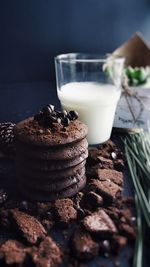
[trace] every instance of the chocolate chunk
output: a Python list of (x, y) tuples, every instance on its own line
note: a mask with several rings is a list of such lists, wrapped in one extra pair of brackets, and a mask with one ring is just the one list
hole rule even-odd
[(99, 169), (98, 168), (97, 173), (99, 180), (104, 180), (108, 179), (116, 184), (120, 186), (123, 184), (123, 173), (121, 172), (115, 171), (117, 170), (105, 169)]
[(67, 127), (68, 126), (70, 122), (69, 118), (65, 117), (66, 118), (62, 118), (61, 121), (62, 125), (65, 127)]
[(57, 218), (58, 223), (59, 223), (63, 226), (64, 226), (68, 225), (71, 221), (76, 219), (77, 217), (77, 212), (74, 208), (73, 205), (73, 201), (70, 199), (59, 199), (55, 201), (54, 205), (55, 211)]
[(53, 241), (51, 237), (46, 237), (40, 244), (38, 248), (35, 248), (35, 249), (31, 251), (31, 256), (33, 261), (35, 265), (35, 266), (40, 267), (54, 267), (58, 266), (61, 262), (61, 252), (59, 248), (55, 242)]
[(76, 120), (78, 117), (78, 112), (73, 110), (71, 110), (70, 112), (69, 110), (68, 116), (69, 114), (69, 119), (74, 120)]
[(120, 187), (109, 180), (99, 181), (101, 180), (91, 179), (90, 183), (89, 184), (89, 188), (102, 196), (106, 202), (111, 202), (116, 200), (116, 198), (120, 197), (121, 193), (121, 187)]
[(47, 116), (49, 116), (52, 112), (52, 110), (50, 106), (48, 105), (42, 108), (42, 113)]
[(40, 222), (34, 217), (27, 214), (18, 210), (12, 210), (11, 213), (12, 213), (13, 221), (16, 227), (24, 238), (31, 244), (35, 244), (41, 239), (45, 237), (46, 233), (45, 229), (44, 228)]
[(27, 255), (26, 252), (26, 250), (22, 243), (19, 242), (15, 240), (9, 240), (5, 242), (0, 246), (0, 260), (1, 260), (7, 264), (7, 265), (18, 264), (17, 266), (23, 264)]
[(84, 195), (81, 200), (80, 205), (83, 209), (88, 209), (92, 211), (94, 211), (99, 207), (103, 205), (103, 198), (99, 195), (94, 192), (91, 191), (85, 194)]
[(98, 244), (94, 241), (92, 239), (89, 233), (86, 232), (80, 229), (79, 229), (75, 231), (73, 236), (72, 239), (72, 246), (73, 252), (76, 257), (81, 260), (87, 260), (91, 259), (97, 255), (98, 255), (99, 248)]
[(115, 233), (117, 232), (117, 230), (113, 222), (110, 217), (106, 214), (104, 210), (100, 209), (96, 212), (95, 212), (91, 215), (87, 216), (83, 219), (82, 223), (86, 230), (92, 233), (97, 234), (102, 236), (100, 237), (105, 237), (110, 236)]

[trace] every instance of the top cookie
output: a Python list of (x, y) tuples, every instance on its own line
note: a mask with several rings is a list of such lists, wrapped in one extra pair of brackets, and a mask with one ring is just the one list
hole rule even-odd
[(55, 123), (55, 129), (47, 128), (46, 128), (41, 125), (39, 125), (38, 121), (34, 120), (34, 117), (30, 117), (18, 123), (14, 128), (14, 133), (16, 140), (18, 140), (25, 143), (40, 146), (54, 146), (63, 145), (77, 141), (82, 139), (86, 137), (88, 132), (87, 126), (77, 119), (77, 120), (70, 121), (69, 125), (67, 127), (63, 128), (61, 124), (57, 123)]

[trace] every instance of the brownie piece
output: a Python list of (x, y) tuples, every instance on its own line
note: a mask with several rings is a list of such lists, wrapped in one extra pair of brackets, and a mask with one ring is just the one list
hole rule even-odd
[(27, 214), (18, 210), (11, 210), (12, 215), (14, 224), (21, 234), (26, 240), (27, 241), (31, 244), (36, 244), (39, 239), (45, 238), (46, 232), (44, 228), (40, 222), (34, 217)]
[(117, 148), (116, 144), (111, 140), (109, 139), (108, 141), (104, 143), (99, 145), (98, 148), (99, 149), (101, 150), (105, 150), (110, 152), (116, 150)]
[(99, 247), (99, 245), (94, 241), (92, 239), (89, 233), (86, 232), (80, 229), (77, 229), (74, 233), (74, 234), (72, 238), (72, 249), (74, 254), (78, 259), (83, 260), (87, 260), (91, 259), (97, 255), (98, 255)]
[(86, 230), (92, 233), (97, 234), (102, 236), (100, 237), (104, 237), (114, 235), (112, 234), (117, 233), (117, 230), (113, 222), (109, 216), (108, 216), (104, 210), (100, 209), (96, 212), (95, 212), (91, 215), (87, 216), (83, 219), (82, 223)]
[(54, 267), (58, 266), (61, 262), (61, 254), (62, 254), (59, 248), (55, 242), (56, 241), (53, 241), (51, 237), (46, 237), (40, 244), (38, 248), (34, 248), (31, 252), (31, 256), (34, 264), (38, 267)]
[(120, 186), (123, 184), (123, 173), (121, 172), (115, 171), (117, 170), (105, 169), (99, 169), (98, 168), (97, 173), (99, 180), (104, 180), (108, 179), (115, 183), (116, 184)]
[(73, 201), (71, 199), (67, 199), (63, 198), (65, 199), (59, 199), (55, 201), (54, 206), (55, 211), (57, 218), (58, 223), (62, 225), (63, 226), (67, 226), (71, 221), (76, 219), (77, 217), (77, 212), (73, 206)]
[(98, 148), (93, 148), (95, 149), (90, 149), (89, 151), (89, 155), (87, 160), (87, 164), (90, 166), (93, 165), (97, 165), (98, 163), (101, 168), (107, 168), (105, 169), (109, 168), (112, 169), (113, 167), (113, 161), (114, 160), (110, 159), (108, 152), (107, 155), (103, 151), (96, 149)]
[(107, 180), (102, 181), (95, 179), (91, 179), (89, 184), (89, 188), (102, 196), (106, 202), (111, 202), (115, 201), (118, 197), (120, 197), (122, 188), (120, 187), (111, 181), (107, 179)]
[(96, 193), (92, 191), (85, 193), (82, 198), (80, 202), (80, 204), (81, 208), (85, 209), (89, 209), (91, 211), (95, 211), (97, 208), (102, 206), (103, 204), (103, 198), (99, 195)]
[(26, 250), (22, 243), (19, 242), (15, 240), (7, 240), (9, 241), (5, 241), (0, 247), (0, 260), (1, 260), (7, 264), (7, 265), (18, 264), (19, 266), (24, 263), (25, 259), (27, 255)]
[(110, 159), (105, 158), (102, 156), (98, 156), (98, 161), (101, 165), (102, 168), (107, 169), (113, 169), (114, 165), (113, 161)]

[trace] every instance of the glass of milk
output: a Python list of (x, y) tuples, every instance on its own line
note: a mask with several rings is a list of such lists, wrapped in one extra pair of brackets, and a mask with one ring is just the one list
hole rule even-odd
[(92, 55), (80, 53), (72, 53), (68, 54), (58, 55), (55, 59), (56, 79), (57, 85), (57, 89), (58, 97), (61, 103), (63, 109), (70, 110), (74, 110), (78, 111), (79, 115), (79, 119), (83, 122), (88, 126), (88, 141), (90, 145), (98, 144), (107, 141), (110, 137), (112, 129), (117, 103), (120, 97), (121, 93), (121, 83), (123, 66), (124, 62), (124, 58), (115, 58), (112, 56), (104, 56)]

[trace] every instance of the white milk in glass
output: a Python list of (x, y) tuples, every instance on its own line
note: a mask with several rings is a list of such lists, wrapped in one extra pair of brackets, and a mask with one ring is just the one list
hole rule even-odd
[(116, 107), (119, 99), (121, 90), (117, 89), (114, 85), (110, 84), (105, 84), (93, 82), (72, 82), (62, 86), (58, 91), (58, 96), (61, 102), (62, 107), (67, 110), (74, 110), (78, 111), (79, 115), (79, 119), (83, 122), (88, 126), (88, 140), (89, 144), (95, 144), (102, 143), (108, 140), (110, 137), (113, 124)]

